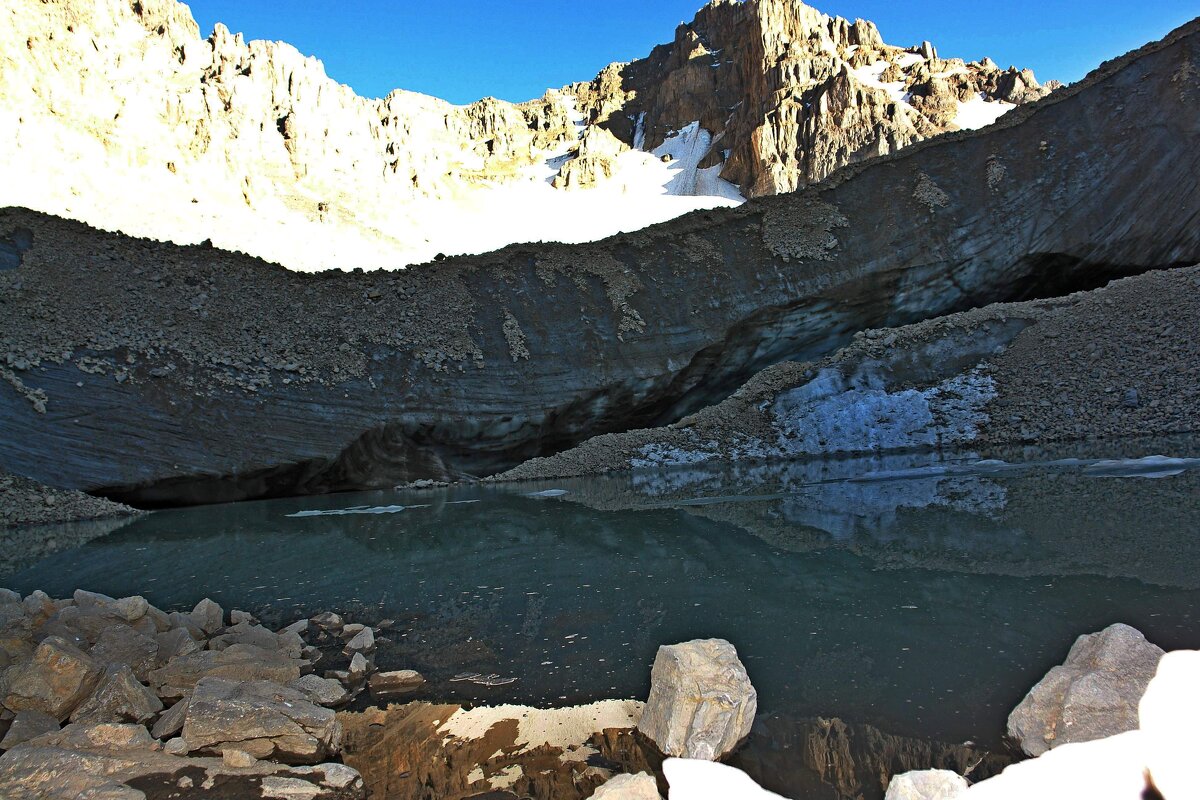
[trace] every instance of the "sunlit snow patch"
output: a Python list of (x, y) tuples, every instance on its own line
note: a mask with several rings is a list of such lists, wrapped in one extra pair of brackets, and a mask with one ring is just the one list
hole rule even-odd
[(966, 102), (960, 102), (958, 111), (953, 121), (961, 130), (973, 130), (985, 127), (992, 124), (1009, 111), (1016, 107), (1014, 104), (999, 100), (989, 101), (982, 93)]
[(719, 178), (721, 167), (698, 168), (711, 146), (712, 136), (695, 121), (670, 136), (650, 153), (635, 148), (617, 155), (614, 174), (588, 189), (555, 189), (551, 183), (565, 163), (573, 157), (574, 141), (542, 154), (541, 162), (525, 169), (513, 180), (486, 184), (471, 193), (410, 207), (410, 221), (422, 232), (428, 259), (438, 252), (448, 255), (487, 252), (515, 242), (551, 241), (573, 243), (596, 241), (618, 233), (634, 231), (698, 210), (741, 205), (745, 200), (737, 186)]

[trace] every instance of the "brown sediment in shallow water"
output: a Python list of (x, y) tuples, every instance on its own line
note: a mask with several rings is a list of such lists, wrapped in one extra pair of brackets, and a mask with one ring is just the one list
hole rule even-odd
[[(613, 774), (645, 771), (661, 775), (661, 759), (650, 745), (635, 736), (627, 709), (641, 704), (630, 701), (606, 701), (596, 704), (563, 709), (538, 709), (514, 706), (465, 710), (461, 706), (418, 702), (338, 715), (344, 730), (343, 761), (361, 772), (372, 797), (390, 800), (459, 800), (482, 796), (501, 798), (527, 797), (583, 800)], [(623, 727), (601, 726), (624, 717)], [(597, 721), (596, 725), (585, 724), (589, 718)]]

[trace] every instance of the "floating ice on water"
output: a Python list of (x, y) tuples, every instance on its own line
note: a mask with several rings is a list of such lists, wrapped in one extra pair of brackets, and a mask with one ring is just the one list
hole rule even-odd
[(323, 516), (358, 515), (362, 514), (373, 515), (398, 513), (415, 508), (429, 508), (428, 504), (407, 506), (395, 505), (370, 507), (366, 506), (359, 506), (340, 509), (316, 510), (307, 510), (285, 515), (290, 518), (297, 518)]
[(1128, 477), (1161, 478), (1179, 475), (1189, 469), (1200, 468), (1200, 458), (1176, 458), (1159, 455), (1153, 455), (1135, 459), (1119, 459), (1098, 461), (1084, 467), (1083, 472), (1087, 475), (1103, 477)]
[(542, 498), (546, 498), (559, 497), (570, 493), (566, 490), (558, 489), (548, 489), (542, 491), (527, 493), (527, 497)]

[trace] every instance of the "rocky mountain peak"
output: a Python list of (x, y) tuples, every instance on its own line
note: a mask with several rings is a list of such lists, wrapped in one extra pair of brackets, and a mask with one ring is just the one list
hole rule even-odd
[(713, 0), (643, 60), (611, 65), (590, 81), (569, 85), (522, 104), (488, 98), (463, 106), (400, 89), (381, 99), (364, 98), (328, 77), (321, 62), (282, 42), (250, 41), (219, 23), (205, 39), (186, 5), (175, 1), (11, 0), (0, 30), (0, 135), (13, 144), (0, 155), (0, 204), (21, 205), (137, 235), (186, 243), (208, 240), (297, 268), (402, 266), (445, 253), (480, 252), (520, 240), (588, 241), (704, 208), (787, 191), (821, 179), (842, 165), (889, 152), (940, 132), (985, 124), (1006, 110), (1045, 93), (1030, 72), (940, 58), (930, 43), (907, 49), (886, 45), (873, 23), (835, 18), (795, 0)]
[(714, 0), (700, 10), (693, 21), (677, 28), (674, 43), (656, 48), (646, 59), (610, 68), (578, 95), (591, 123), (605, 125), (630, 145), (644, 136), (645, 147), (653, 147), (693, 119), (714, 134), (714, 148), (703, 165), (721, 167), (721, 177), (739, 186), (746, 197), (790, 191), (821, 179), (842, 165), (889, 152), (937, 133), (986, 124), (1014, 105), (1039, 98), (1046, 93), (1028, 70), (1001, 70), (990, 60), (975, 63), (940, 58), (930, 42), (909, 49), (887, 45), (873, 22), (831, 17), (797, 0)]

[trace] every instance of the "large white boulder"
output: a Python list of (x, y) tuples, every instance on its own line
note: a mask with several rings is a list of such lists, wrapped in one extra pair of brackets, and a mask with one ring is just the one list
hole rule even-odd
[(937, 769), (906, 772), (892, 777), (885, 796), (885, 800), (949, 800), (960, 797), (970, 786), (964, 777), (952, 771)]
[(599, 787), (592, 796), (592, 800), (663, 800), (658, 791), (656, 779), (648, 773), (643, 772), (635, 774), (622, 774), (614, 776)]
[(1077, 798), (1092, 800), (1141, 800), (1145, 789), (1143, 739), (1142, 731), (1133, 731), (1095, 741), (1064, 745), (1047, 752), (1042, 756), (1009, 766), (999, 775), (974, 785), (963, 795), (963, 800), (1062, 800)]
[(749, 734), (757, 708), (757, 695), (733, 645), (720, 638), (660, 646), (652, 669), (651, 690), (638, 727), (666, 755), (693, 759), (716, 760), (731, 752)]
[(1161, 660), (1156, 675), (1142, 698), (1139, 711), (1141, 731), (1144, 738), (1146, 768), (1155, 786), (1167, 800), (1182, 798), (1200, 798), (1200, 780), (1196, 773), (1196, 759), (1200, 752), (1200, 651), (1178, 651), (1166, 654)]
[(780, 795), (764, 790), (746, 774), (735, 768), (707, 760), (668, 758), (662, 766), (669, 788), (669, 800), (788, 800)]

